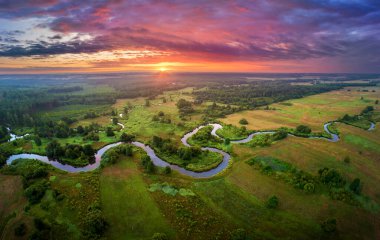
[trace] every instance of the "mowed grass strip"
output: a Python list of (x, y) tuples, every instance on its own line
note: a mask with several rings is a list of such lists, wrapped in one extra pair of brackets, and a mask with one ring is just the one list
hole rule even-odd
[(159, 209), (148, 191), (148, 187), (143, 180), (135, 162), (131, 158), (127, 159), (125, 158), (115, 165), (105, 168), (102, 172), (100, 179), (100, 184), (103, 213), (107, 221), (110, 225), (106, 235), (110, 239), (150, 239), (154, 233), (159, 232), (165, 233), (172, 237), (173, 231), (165, 219), (163, 214)]

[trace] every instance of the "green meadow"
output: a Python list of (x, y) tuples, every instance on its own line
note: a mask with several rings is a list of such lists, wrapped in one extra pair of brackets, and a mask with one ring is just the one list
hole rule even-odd
[[(91, 172), (67, 173), (41, 164), (36, 171), (34, 161), (2, 167), (0, 177), (0, 239), (43, 239), (45, 233), (53, 234), (55, 239), (378, 239), (380, 222), (380, 163), (379, 159), (380, 139), (378, 123), (373, 131), (342, 123), (335, 123), (329, 130), (340, 135), (340, 142), (330, 142), (325, 139), (312, 139), (292, 136), (262, 144), (264, 136), (256, 136), (249, 144), (234, 144), (210, 136), (211, 127), (205, 127), (189, 140), (190, 145), (201, 147), (212, 146), (230, 153), (231, 160), (226, 170), (211, 178), (197, 179), (144, 162), (143, 151), (133, 146), (130, 154), (118, 152), (109, 164)], [(181, 99), (195, 101), (193, 86), (181, 89), (166, 91), (153, 97), (121, 98), (110, 104), (92, 105), (69, 105), (43, 111), (43, 116), (50, 119), (73, 118), (77, 119), (69, 127), (74, 129), (98, 124), (98, 140), (90, 140), (76, 133), (65, 138), (57, 137), (41, 137), (41, 144), (36, 144), (35, 136), (0, 145), (2, 150), (14, 153), (30, 152), (45, 155), (47, 145), (54, 140), (62, 144), (90, 145), (96, 150), (110, 143), (118, 142), (123, 133), (133, 134), (136, 140), (150, 145), (154, 136), (170, 140), (177, 148), (184, 147), (180, 141), (184, 134), (205, 123), (204, 112), (213, 103), (207, 102), (193, 104), (191, 113), (184, 115), (180, 113), (176, 104)], [(301, 124), (309, 126), (313, 132), (322, 132), (324, 123), (337, 120), (347, 114), (359, 114), (368, 105), (374, 106), (374, 119), (380, 111), (374, 100), (380, 98), (380, 87), (372, 87), (373, 91), (363, 92), (364, 87), (350, 87), (301, 98), (288, 100), (249, 110), (239, 111), (213, 120), (224, 125), (217, 133), (224, 138), (235, 140), (244, 138), (256, 130), (273, 130), (285, 127), (294, 129)], [(190, 160), (156, 150), (157, 154), (164, 160), (197, 171), (212, 169), (221, 162), (221, 154), (203, 152)], [(77, 96), (112, 93), (112, 88), (105, 86), (90, 87), (86, 85), (82, 91), (70, 93)], [(335, 179), (344, 179), (333, 187), (324, 182), (319, 171), (325, 168), (334, 169)], [(356, 178), (360, 179), (360, 192), (354, 194), (350, 185)], [(326, 231), (326, 220), (336, 220), (334, 231)], [(42, 190), (42, 196), (36, 202), (26, 193), (33, 190), (35, 197)], [(23, 223), (25, 235), (15, 236), (15, 231)], [(111, 118), (116, 118), (125, 128), (112, 123)], [(89, 119), (83, 116), (92, 111), (97, 115)], [(304, 181), (314, 184), (312, 189), (304, 187)], [(107, 136), (106, 129), (111, 128), (115, 136)], [(247, 120), (247, 124), (238, 123), (243, 118)], [(271, 205), (269, 200), (278, 199)]]

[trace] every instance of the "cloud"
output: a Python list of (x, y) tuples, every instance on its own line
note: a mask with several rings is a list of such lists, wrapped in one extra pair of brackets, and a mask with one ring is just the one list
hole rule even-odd
[[(31, 25), (30, 30), (35, 35), (34, 39), (23, 40), (20, 36), (27, 33), (19, 33), (12, 36), (1, 34), (0, 57), (25, 57), (88, 53), (117, 50), (149, 50), (171, 52), (171, 55), (183, 59), (215, 61), (254, 61), (261, 60), (272, 61), (332, 58), (347, 62), (347, 57), (351, 57), (349, 65), (365, 66), (366, 62), (377, 63), (380, 46), (380, 2), (376, 0), (312, 0), (308, 1), (292, 0), (223, 1), (181, 1), (135, 0), (124, 1), (120, 0), (96, 0), (70, 1), (58, 0), (38, 1), (5, 0), (0, 3), (0, 17), (12, 20), (34, 18), (40, 19), (43, 23), (38, 26), (46, 31), (38, 35), (39, 30)], [(78, 37), (75, 39), (66, 37), (71, 34), (92, 36), (86, 39)]]

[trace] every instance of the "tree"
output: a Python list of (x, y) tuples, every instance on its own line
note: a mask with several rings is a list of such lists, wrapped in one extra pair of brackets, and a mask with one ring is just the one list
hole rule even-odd
[(120, 136), (120, 141), (127, 143), (134, 141), (135, 137), (134, 135), (129, 134), (125, 133), (121, 133), (123, 134)]
[(93, 156), (95, 152), (95, 151), (92, 147), (91, 145), (87, 144), (88, 145), (84, 145), (83, 150), (84, 154), (88, 156)]
[(377, 100), (376, 99), (375, 104), (379, 104), (379, 100)]
[(160, 148), (163, 144), (163, 140), (162, 138), (157, 136), (153, 136), (152, 139), (152, 146), (155, 147)]
[(169, 166), (166, 166), (164, 169), (164, 173), (166, 174), (170, 174), (172, 170), (171, 169)]
[(350, 157), (348, 156), (346, 156), (343, 161), (345, 162), (343, 163), (349, 164), (350, 162)]
[(364, 110), (363, 109), (361, 113), (364, 114), (371, 112), (375, 111), (374, 110), (374, 107), (372, 106), (367, 106)]
[(317, 172), (319, 173), (321, 182), (329, 186), (330, 187), (343, 187), (345, 183), (345, 181), (338, 171), (334, 169), (324, 168), (322, 169), (321, 169)]
[(245, 118), (241, 118), (243, 119), (240, 119), (239, 123), (242, 125), (247, 125), (248, 123), (248, 122)]
[(107, 127), (106, 131), (106, 135), (109, 137), (115, 136), (115, 134), (112, 129), (111, 127)]
[(272, 209), (274, 209), (278, 207), (279, 201), (277, 197), (276, 196), (272, 196), (267, 200), (266, 205), (266, 207)]
[(159, 118), (160, 117), (164, 116), (164, 112), (160, 111), (158, 114)]
[(189, 114), (195, 111), (194, 110), (192, 107), (192, 103), (184, 99), (180, 99), (177, 103), (176, 105), (179, 110), (180, 113), (184, 115)]
[(297, 125), (296, 132), (306, 134), (310, 134), (311, 132), (311, 128), (305, 125), (299, 125), (298, 127)]
[(39, 202), (45, 194), (45, 190), (46, 191), (48, 187), (47, 186), (48, 183), (44, 180), (45, 181), (40, 181), (33, 184), (26, 188), (24, 192), (25, 196), (26, 196), (31, 204), (35, 204)]
[(144, 168), (146, 168), (148, 164), (149, 161), (150, 163), (151, 159), (148, 155), (143, 155), (141, 158), (141, 163)]
[(151, 160), (147, 163), (146, 168), (147, 173), (154, 173), (155, 171), (155, 166)]
[(46, 154), (48, 158), (58, 158), (64, 154), (63, 148), (61, 146), (56, 140), (54, 140), (48, 144), (46, 148)]
[(108, 226), (108, 224), (103, 217), (102, 214), (101, 210), (96, 208), (90, 208), (85, 217), (84, 222), (85, 233), (89, 238), (94, 239), (101, 237), (104, 233)]
[(37, 146), (41, 146), (42, 144), (42, 142), (39, 136), (35, 136), (34, 141)]
[(149, 99), (146, 99), (145, 102), (145, 106), (148, 107), (150, 106), (150, 102)]
[(282, 140), (282, 139), (286, 138), (288, 134), (286, 130), (282, 129), (280, 129), (280, 130), (275, 133), (274, 133), (272, 137), (274, 141)]
[(82, 134), (84, 133), (84, 129), (83, 126), (79, 125), (77, 128), (77, 133)]
[(230, 143), (230, 139), (229, 138), (225, 138), (224, 143), (225, 145), (229, 145)]
[(112, 123), (115, 125), (119, 124), (118, 123), (118, 118), (112, 118)]
[(355, 192), (354, 193), (359, 195), (361, 192), (361, 182), (359, 178), (355, 178), (352, 183), (351, 183), (349, 187), (351, 191)]

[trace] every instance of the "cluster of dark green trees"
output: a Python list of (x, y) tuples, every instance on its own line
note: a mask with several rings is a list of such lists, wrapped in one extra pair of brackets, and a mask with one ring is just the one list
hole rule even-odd
[(84, 105), (95, 105), (112, 104), (116, 101), (114, 94), (108, 93), (104, 93), (81, 95), (70, 94), (73, 90), (78, 91), (80, 87), (67, 87), (60, 90), (56, 89), (48, 89), (38, 88), (13, 90), (12, 88), (4, 90), (1, 94), (0, 117), (0, 124), (13, 126), (34, 127), (42, 124), (38, 123), (43, 120), (38, 113), (42, 111), (51, 110), (59, 106), (79, 104)]
[(181, 159), (185, 161), (188, 161), (195, 157), (199, 156), (202, 152), (200, 148), (198, 147), (178, 147), (172, 140), (168, 139), (161, 139), (163, 138), (157, 136), (153, 136), (151, 142), (152, 147), (158, 150), (162, 153), (164, 153), (170, 155), (176, 155)]
[(190, 114), (194, 112), (194, 110), (192, 106), (192, 104), (191, 102), (184, 99), (180, 99), (177, 103), (176, 105), (181, 115), (186, 115)]
[(371, 116), (374, 110), (374, 107), (372, 106), (366, 106), (362, 111), (360, 115), (352, 115), (346, 114), (341, 118), (338, 120), (347, 124), (351, 124), (356, 121), (360, 120), (361, 118), (365, 118), (369, 120), (371, 120)]
[(300, 98), (309, 95), (316, 94), (341, 88), (343, 86), (330, 84), (322, 85), (303, 86), (299, 85), (293, 85), (289, 82), (283, 81), (256, 81), (243, 84), (222, 84), (214, 86), (203, 91), (198, 91), (194, 92), (198, 101), (212, 101), (241, 106), (250, 109), (261, 106), (264, 106), (272, 103), (296, 98)]
[(222, 143), (223, 141), (223, 140), (211, 134), (211, 126), (207, 126), (199, 130), (192, 138), (192, 140), (194, 140), (197, 145), (204, 146), (209, 146), (211, 142), (214, 143)]
[(171, 122), (171, 120), (169, 116), (165, 116), (164, 112), (160, 111), (158, 114), (153, 116), (152, 119), (154, 121), (162, 123), (166, 123), (170, 124)]
[[(320, 169), (317, 176), (315, 176), (299, 169), (290, 164), (277, 159), (269, 157), (256, 157), (247, 161), (248, 164), (261, 170), (262, 173), (269, 175), (274, 175), (283, 179), (287, 182), (291, 184), (296, 188), (304, 191), (308, 193), (312, 193), (315, 192), (316, 188), (322, 184), (326, 186), (332, 199), (343, 201), (353, 205), (358, 205), (355, 195), (361, 195), (362, 184), (359, 178), (355, 178), (349, 185), (344, 177), (335, 169), (325, 168)], [(282, 175), (277, 173), (282, 172)]]
[(104, 157), (102, 157), (102, 163), (101, 161), (102, 166), (105, 166), (109, 164), (115, 164), (120, 158), (120, 156), (129, 156), (129, 157), (133, 155), (133, 151), (131, 146), (126, 144), (123, 144), (116, 147), (109, 149), (106, 153)]
[(240, 111), (245, 110), (245, 108), (241, 106), (237, 107), (233, 107), (230, 105), (225, 105), (227, 106), (221, 105), (219, 105), (214, 102), (212, 105), (207, 106), (207, 108), (203, 111), (205, 120), (215, 118), (223, 117), (229, 114), (231, 114)]
[(86, 165), (94, 160), (94, 155), (95, 151), (92, 147), (91, 145), (85, 145), (83, 146), (75, 144), (71, 144), (61, 145), (58, 141), (54, 140), (53, 139), (46, 147), (46, 156), (49, 158), (62, 161), (65, 162), (65, 158), (66, 159), (78, 160), (76, 161), (70, 162), (74, 164), (82, 166), (82, 165)]
[(355, 178), (348, 186), (348, 189), (346, 186), (346, 181), (340, 173), (336, 169), (323, 168), (318, 171), (319, 175), (319, 179), (324, 185), (328, 186), (331, 199), (334, 199), (346, 202), (353, 205), (357, 205), (359, 204), (355, 198), (355, 195), (360, 195), (361, 193), (362, 186), (361, 182), (359, 178)]
[(8, 129), (6, 127), (2, 126), (0, 126), (0, 143), (5, 142), (10, 138)]

